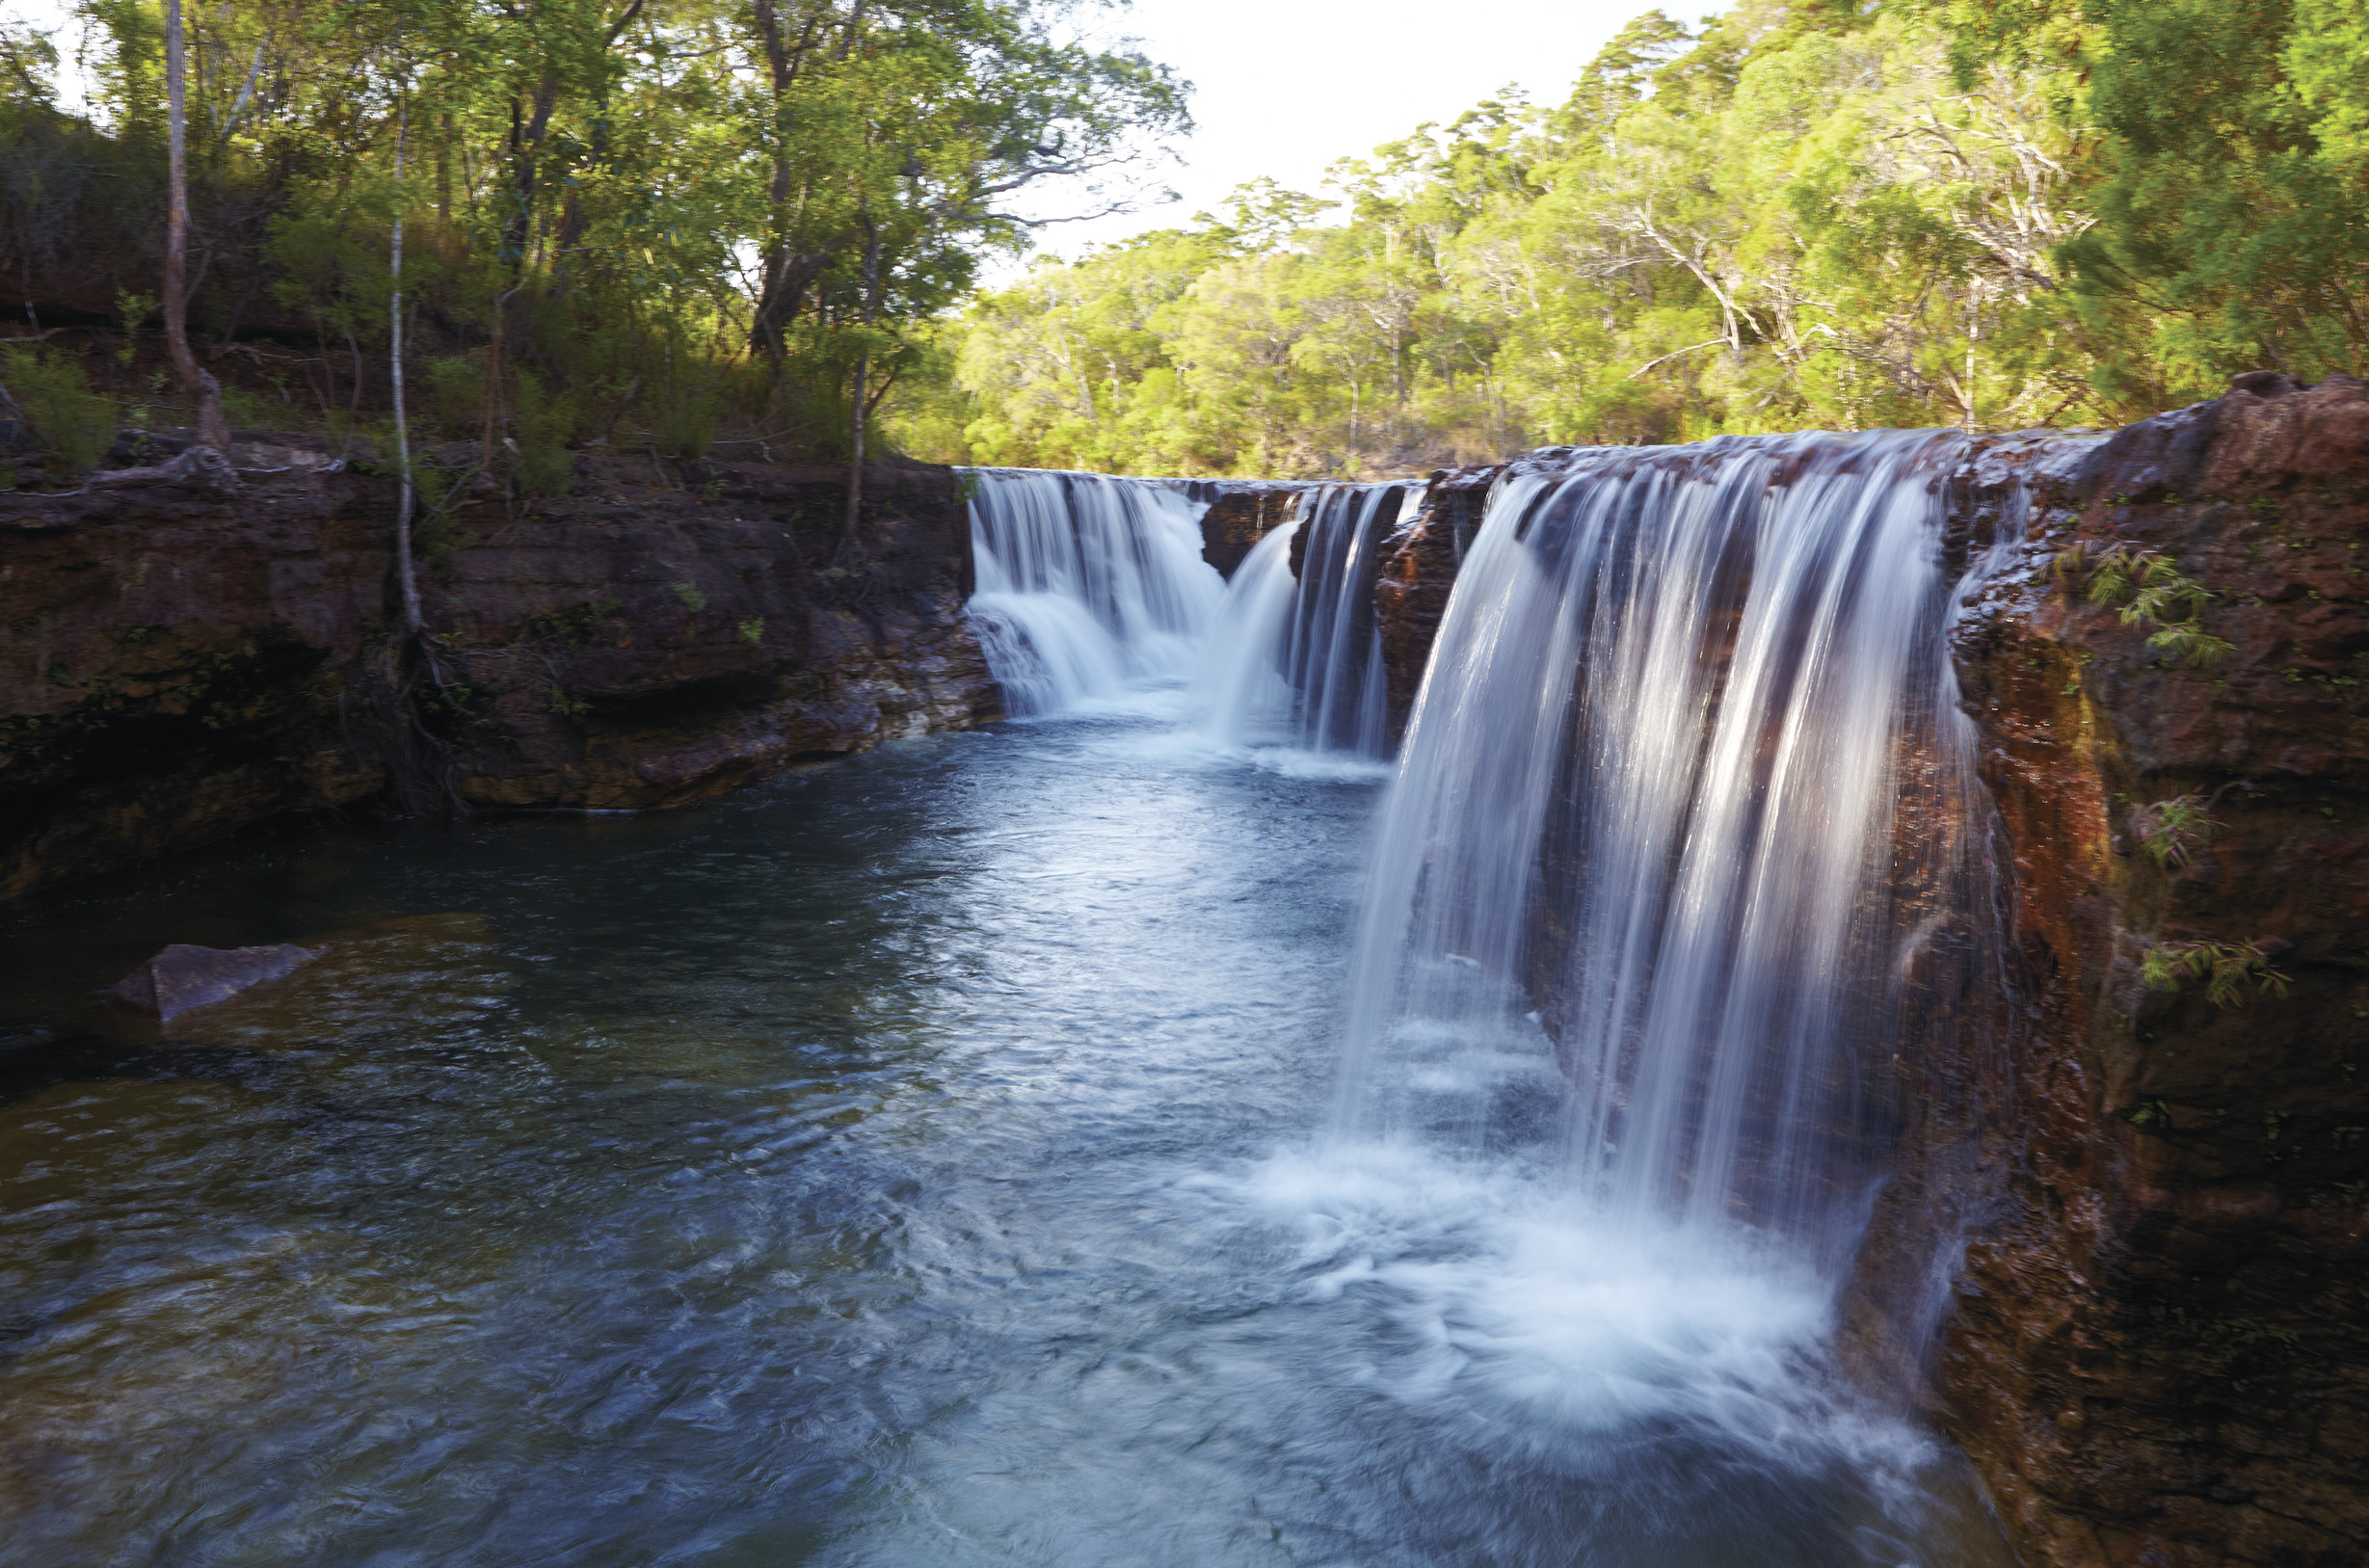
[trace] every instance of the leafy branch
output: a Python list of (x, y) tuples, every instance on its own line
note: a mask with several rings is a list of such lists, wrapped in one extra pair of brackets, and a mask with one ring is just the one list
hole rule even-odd
[(2291, 978), (2274, 968), (2261, 943), (2230, 943), (2198, 941), (2160, 943), (2149, 949), (2142, 959), (2142, 976), (2150, 989), (2177, 992), (2185, 984), (2202, 979), (2207, 999), (2220, 1008), (2233, 1008), (2243, 1003), (2245, 988), (2249, 981), (2263, 994), (2285, 997)]
[(2187, 864), (2192, 848), (2209, 839), (2219, 821), (2209, 813), (2207, 802), (2194, 794), (2184, 794), (2133, 810), (2129, 827), (2160, 868), (2169, 869)]

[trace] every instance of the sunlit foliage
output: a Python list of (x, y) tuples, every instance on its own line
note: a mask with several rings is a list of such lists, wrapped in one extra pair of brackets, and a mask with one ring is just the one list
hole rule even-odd
[(972, 307), (944, 336), (954, 384), (905, 405), (908, 437), (942, 457), (1153, 471), (1358, 475), (1488, 459), (1530, 443), (1663, 441), (1783, 428), (2119, 422), (2219, 390), (2230, 372), (2268, 365), (2312, 376), (2359, 367), (2369, 347), (2369, 0), (1749, 0), (1695, 32), (1658, 11), (1630, 23), (1552, 108), (1506, 93), (1332, 170), (1325, 204), (1270, 186), (1245, 189), (1232, 211), (1035, 273)]

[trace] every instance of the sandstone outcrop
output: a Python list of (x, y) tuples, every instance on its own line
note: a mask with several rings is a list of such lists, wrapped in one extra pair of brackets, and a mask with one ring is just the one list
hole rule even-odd
[(1165, 481), (1189, 498), (1209, 505), (1202, 518), (1203, 558), (1229, 580), (1259, 540), (1293, 518), (1299, 494), (1318, 487), (1309, 482), (1193, 479)]
[(951, 469), (885, 466), (870, 474), (861, 553), (838, 565), (839, 474), (768, 464), (584, 458), (567, 497), (520, 504), (489, 497), (460, 508), (432, 531), (420, 582), (434, 667), (397, 654), (391, 555), (393, 483), (306, 460), (244, 471), (234, 496), (207, 482), (88, 488), (77, 493), (0, 492), (0, 896), (220, 837), (280, 812), (347, 809), (400, 788), (412, 809), (642, 809), (697, 800), (796, 763), (994, 716), (998, 699), (962, 608), (970, 587), (968, 514)]
[[(1960, 503), (1979, 537), (2029, 502), (2023, 558), (1973, 607), (1956, 639), (1962, 687), (2013, 864), (2014, 931), (2023, 993), (1992, 1144), (2007, 1177), (1998, 1210), (1971, 1236), (1942, 1349), (1941, 1402), (2028, 1558), (2075, 1567), (2359, 1563), (2369, 1554), (2369, 397), (2344, 377), (2306, 390), (2282, 377), (2252, 376), (2217, 402), (2156, 417), (2088, 447), (2009, 438), (1977, 454)], [(2113, 556), (2159, 559), (2212, 595), (2197, 622), (2231, 651), (2206, 667), (2080, 590)], [(2150, 986), (2144, 970), (2186, 954), (2202, 972)], [(2223, 1007), (2206, 994), (2217, 976), (2233, 986)]]
[(1477, 529), (1498, 466), (1434, 471), (1414, 512), (1383, 542), (1375, 601), (1385, 672), (1390, 733), (1396, 741), (1410, 711), (1457, 571)]

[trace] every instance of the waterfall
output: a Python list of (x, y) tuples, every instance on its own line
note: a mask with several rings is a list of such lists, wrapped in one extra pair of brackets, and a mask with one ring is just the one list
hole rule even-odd
[(1336, 751), (1377, 759), (1388, 756), (1385, 678), (1373, 602), (1381, 542), (1397, 524), (1409, 487), (1400, 484), (1325, 485), (1299, 497), (1297, 518), (1256, 545), (1230, 585), (1198, 685), (1210, 733), (1228, 745), (1266, 738), (1314, 751)]
[(1197, 704), (1205, 714), (1205, 731), (1222, 746), (1240, 746), (1264, 739), (1282, 739), (1292, 706), (1292, 693), (1283, 672), (1282, 644), (1299, 592), (1291, 565), (1291, 547), (1301, 523), (1294, 518), (1265, 535), (1249, 550), (1229, 585), (1195, 686)]
[(1122, 698), (1132, 686), (1187, 675), (1224, 595), (1224, 581), (1203, 559), (1199, 520), (1208, 504), (1156, 482), (1073, 472), (979, 468), (964, 470), (969, 486), (976, 586), (968, 608), (1009, 713), (1016, 716), (1043, 714)]
[(1336, 1126), (1343, 1136), (1414, 1138), (1477, 1154), (1530, 1135), (1601, 1221), (1631, 1236), (1717, 1231), (1804, 1239), (1827, 1277), (1854, 1244), (1898, 1120), (1890, 1093), (1906, 1029), (1932, 1009), (1934, 956), (1956, 942), (1972, 756), (1943, 637), (1953, 602), (1941, 550), (1942, 487), (1963, 441), (1948, 432), (1722, 439), (1684, 448), (1552, 450), (1519, 462), (1500, 481), (1446, 613), (1386, 805), (1362, 927)]

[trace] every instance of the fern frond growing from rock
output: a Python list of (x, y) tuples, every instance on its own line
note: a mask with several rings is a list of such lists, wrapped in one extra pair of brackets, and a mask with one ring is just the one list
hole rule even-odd
[(2249, 981), (2262, 994), (2284, 997), (2291, 979), (2274, 967), (2260, 943), (2179, 942), (2156, 944), (2142, 959), (2142, 976), (2151, 989), (2176, 991), (2186, 984), (2202, 979), (2207, 999), (2221, 1008), (2241, 1006)]
[(2231, 655), (2234, 644), (2202, 629), (2200, 614), (2218, 596), (2180, 573), (2174, 561), (2161, 553), (2114, 545), (2092, 561), (2079, 543), (2058, 556), (2055, 569), (2059, 577), (2075, 581), (2087, 575), (2087, 599), (2099, 607), (2118, 606), (2122, 625), (2152, 628), (2146, 646), (2193, 668), (2204, 668)]

